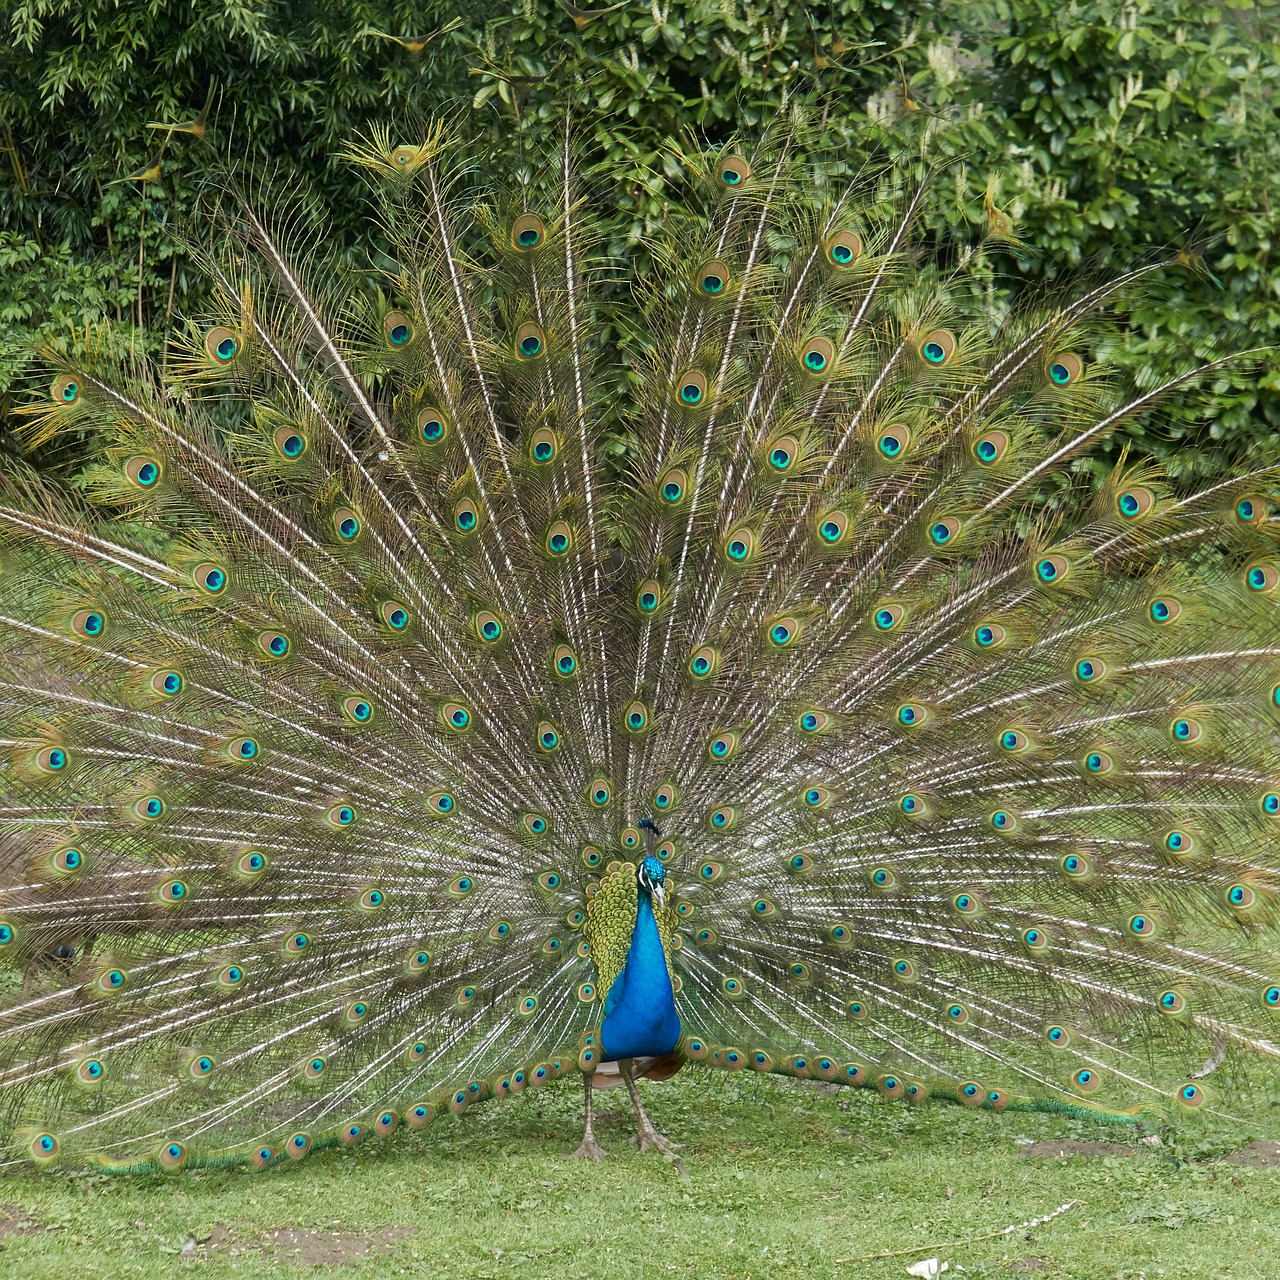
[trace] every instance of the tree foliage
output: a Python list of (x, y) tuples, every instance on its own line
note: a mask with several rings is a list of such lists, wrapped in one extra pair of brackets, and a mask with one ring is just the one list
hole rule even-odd
[[(1142, 379), (1188, 353), (1280, 342), (1280, 265), (1270, 254), (1280, 222), (1271, 190), (1280, 144), (1280, 14), (1274, 0), (1216, 8), (1186, 0), (977, 0), (943, 6), (918, 0), (845, 0), (823, 5), (758, 0), (635, 0), (585, 11), (563, 0), (475, 0), (465, 8), (398, 0), (10, 0), (0, 55), (0, 183), (0, 389), (29, 368), (36, 334), (111, 316), (153, 343), (167, 316), (199, 309), (203, 282), (184, 260), (176, 230), (189, 217), (210, 153), (188, 134), (149, 127), (193, 119), (212, 93), (209, 140), (237, 161), (306, 185), (332, 212), (336, 236), (360, 262), (367, 256), (359, 185), (338, 157), (343, 142), (377, 124), (403, 124), (424, 113), (452, 115), (488, 165), (533, 164), (566, 100), (591, 108), (586, 145), (608, 191), (613, 248), (637, 247), (655, 221), (676, 215), (678, 148), (760, 127), (795, 95), (819, 95), (829, 142), (854, 157), (872, 126), (937, 116), (949, 122), (933, 142), (940, 176), (928, 215), (936, 230), (980, 231), (989, 199), (1014, 215), (1020, 250), (976, 262), (975, 286), (989, 289), (995, 316), (1007, 296), (1089, 262), (1128, 264), (1157, 252), (1180, 258), (1104, 358)], [(1206, 400), (1133, 426), (1141, 444), (1182, 468), (1217, 469), (1246, 449), (1280, 449), (1280, 356), (1258, 374), (1223, 377)]]

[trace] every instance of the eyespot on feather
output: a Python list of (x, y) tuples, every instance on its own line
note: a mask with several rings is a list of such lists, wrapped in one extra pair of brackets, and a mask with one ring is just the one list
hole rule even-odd
[(846, 268), (855, 264), (861, 256), (863, 247), (860, 237), (855, 233), (847, 230), (838, 232), (828, 237), (825, 243), (827, 261), (837, 268)]
[(803, 370), (810, 375), (816, 377), (827, 374), (831, 369), (835, 360), (835, 348), (832, 342), (824, 337), (814, 337), (806, 341), (800, 348), (799, 357)]
[(405, 312), (396, 310), (389, 313), (383, 318), (382, 327), (385, 340), (392, 348), (403, 348), (411, 342), (413, 335), (413, 327), (411, 319)]
[(134, 487), (143, 491), (152, 490), (158, 485), (162, 477), (161, 463), (155, 458), (143, 455), (135, 455), (126, 461), (123, 468), (123, 473), (127, 481)]
[(990, 430), (975, 440), (972, 446), (973, 457), (980, 465), (990, 467), (1002, 460), (1008, 451), (1010, 440), (1009, 434), (1001, 430)]
[(926, 335), (919, 345), (919, 353), (927, 365), (933, 367), (941, 367), (949, 363), (953, 357), (957, 347), (956, 340), (949, 330), (937, 329)]
[(523, 360), (534, 360), (544, 354), (546, 343), (545, 333), (540, 326), (532, 322), (526, 322), (517, 329), (515, 337), (515, 348), (517, 356)]
[(1084, 364), (1079, 356), (1071, 352), (1062, 352), (1053, 356), (1046, 362), (1045, 371), (1048, 382), (1055, 387), (1063, 387), (1073, 384), (1079, 380), (1084, 370)]
[(709, 386), (707, 378), (699, 370), (689, 370), (677, 377), (675, 391), (678, 404), (687, 409), (696, 408), (704, 404), (708, 398)]
[(707, 297), (718, 297), (724, 294), (730, 283), (730, 271), (728, 266), (723, 260), (713, 259), (701, 264), (697, 273), (697, 287), (700, 294)]
[(218, 366), (228, 366), (233, 362), (240, 349), (240, 341), (238, 335), (227, 327), (219, 326), (211, 329), (205, 334), (204, 347), (210, 359)]
[(743, 156), (732, 154), (722, 158), (717, 165), (716, 175), (719, 185), (730, 190), (739, 189), (749, 181), (752, 173), (751, 165)]
[(417, 427), (419, 439), (425, 444), (430, 446), (440, 444), (448, 434), (448, 420), (440, 410), (433, 406), (422, 407), (417, 416)]
[(292, 425), (287, 424), (277, 428), (272, 437), (273, 446), (280, 457), (289, 462), (296, 461), (306, 453), (309, 441), (305, 433)]
[(542, 219), (535, 214), (525, 213), (513, 221), (511, 232), (511, 241), (514, 248), (525, 252), (539, 247), (546, 241), (546, 227)]

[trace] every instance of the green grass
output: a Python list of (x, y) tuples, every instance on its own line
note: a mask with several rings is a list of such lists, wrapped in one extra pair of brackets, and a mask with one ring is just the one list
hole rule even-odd
[[(1223, 1159), (1251, 1136), (1280, 1136), (1280, 1115), (1259, 1098), (1249, 1130), (1206, 1122), (1144, 1145), (1141, 1132), (1040, 1114), (975, 1112), (935, 1103), (917, 1109), (864, 1092), (690, 1070), (672, 1082), (644, 1086), (655, 1123), (685, 1142), (686, 1180), (656, 1155), (640, 1156), (627, 1142), (628, 1120), (607, 1118), (598, 1135), (611, 1157), (599, 1167), (564, 1159), (578, 1141), (579, 1093), (574, 1082), (481, 1108), (459, 1121), (447, 1116), (426, 1132), (264, 1173), (224, 1172), (140, 1179), (32, 1174), (0, 1178), (0, 1199), (16, 1222), (0, 1217), (0, 1275), (17, 1280), (131, 1276), (169, 1277), (195, 1267), (203, 1277), (300, 1275), (306, 1271), (432, 1277), (685, 1277), (768, 1280), (778, 1277), (901, 1277), (916, 1259), (939, 1254), (971, 1276), (1041, 1275), (1089, 1280), (1276, 1280), (1280, 1275), (1280, 1169), (1244, 1167)], [(1132, 1154), (1102, 1158), (1027, 1159), (1027, 1140), (1120, 1143)], [(929, 1248), (1046, 1214), (1073, 1198), (1081, 1202), (1044, 1227), (987, 1240)], [(881, 1261), (845, 1262), (859, 1254), (921, 1247), (920, 1251)], [(625, 1094), (596, 1094), (606, 1113), (622, 1111)]]

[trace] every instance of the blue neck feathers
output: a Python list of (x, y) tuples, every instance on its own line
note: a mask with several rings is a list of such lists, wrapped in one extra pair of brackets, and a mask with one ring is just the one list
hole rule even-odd
[(639, 894), (636, 922), (624, 968), (607, 994), (601, 1034), (601, 1043), (606, 1061), (643, 1056), (661, 1056), (673, 1052), (680, 1038), (681, 1026), (675, 1008), (673, 991), (649, 893), (642, 888)]

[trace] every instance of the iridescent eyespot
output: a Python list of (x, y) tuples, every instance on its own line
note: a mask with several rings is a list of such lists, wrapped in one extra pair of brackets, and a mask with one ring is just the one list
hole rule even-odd
[(1177, 743), (1193, 743), (1199, 741), (1203, 734), (1203, 729), (1200, 723), (1194, 719), (1184, 718), (1179, 718), (1170, 725), (1170, 735)]
[(702, 404), (708, 395), (708, 381), (702, 373), (696, 370), (690, 370), (681, 375), (676, 382), (676, 392), (679, 403), (685, 408), (695, 408)]
[(84, 609), (75, 613), (71, 620), (71, 628), (77, 634), (83, 637), (93, 639), (101, 637), (107, 629), (107, 620), (103, 611), (96, 609)]
[(1092, 871), (1091, 863), (1085, 856), (1078, 854), (1070, 854), (1063, 857), (1060, 861), (1060, 865), (1063, 872), (1069, 879), (1084, 879), (1089, 877)]
[(738, 998), (744, 995), (746, 991), (745, 984), (742, 979), (735, 977), (726, 977), (721, 982), (721, 989), (724, 994), (732, 999)]
[(897, 877), (892, 869), (885, 867), (877, 867), (868, 872), (868, 881), (873, 888), (880, 890), (890, 890), (896, 888), (898, 882)]
[(674, 841), (670, 840), (665, 840), (656, 846), (654, 853), (659, 860), (665, 862), (669, 861), (675, 856), (676, 848)]
[(1166, 851), (1180, 858), (1185, 858), (1196, 851), (1197, 843), (1193, 834), (1182, 830), (1175, 829), (1166, 833), (1163, 838), (1163, 846)]
[(84, 854), (80, 849), (73, 847), (68, 847), (56, 851), (49, 860), (55, 874), (66, 876), (74, 876), (83, 871), (86, 865), (86, 859)]
[(360, 518), (353, 510), (343, 507), (334, 511), (332, 517), (332, 527), (339, 540), (344, 543), (353, 543), (358, 539), (362, 531), (362, 524)]
[(722, 864), (715, 862), (704, 862), (698, 869), (697, 874), (699, 879), (706, 883), (713, 883), (720, 879), (723, 872)]
[(950, 361), (956, 351), (956, 340), (948, 330), (938, 329), (928, 334), (919, 345), (919, 352), (927, 364), (937, 367), (944, 365)]
[(130, 808), (133, 817), (140, 821), (147, 822), (156, 820), (163, 816), (167, 807), (163, 799), (159, 795), (144, 795), (133, 802)]
[(559, 441), (554, 431), (546, 427), (542, 427), (533, 432), (529, 441), (529, 456), (535, 464), (543, 465), (552, 461), (558, 452)]
[(1121, 518), (1128, 520), (1140, 519), (1150, 513), (1155, 503), (1155, 497), (1151, 490), (1145, 487), (1136, 487), (1121, 492), (1116, 499), (1116, 509)]
[(1114, 758), (1110, 753), (1100, 750), (1096, 750), (1087, 753), (1083, 760), (1084, 769), (1087, 773), (1097, 776), (1104, 776), (1115, 771), (1116, 765)]
[(829, 237), (826, 242), (826, 250), (828, 261), (838, 268), (852, 266), (862, 254), (862, 243), (858, 235), (849, 231), (840, 231)]
[(79, 1060), (75, 1067), (75, 1074), (78, 1081), (83, 1084), (96, 1085), (106, 1079), (106, 1067), (100, 1059), (92, 1058)]
[(512, 934), (512, 925), (505, 919), (494, 924), (489, 931), (489, 940), (497, 942), (504, 941)]
[(603, 858), (601, 851), (597, 848), (591, 845), (585, 845), (581, 851), (581, 856), (582, 860), (587, 867), (594, 869), (601, 865)]
[(81, 396), (81, 388), (77, 379), (69, 375), (63, 375), (54, 380), (50, 387), (51, 398), (56, 402), (66, 405), (74, 404)]
[(542, 244), (546, 235), (545, 222), (535, 214), (527, 213), (516, 218), (512, 225), (511, 237), (513, 246), (520, 250), (527, 251), (535, 248)]
[(822, 374), (829, 370), (835, 359), (835, 347), (828, 339), (821, 337), (814, 337), (802, 345), (800, 356), (801, 365), (806, 372), (812, 375)]
[(980, 649), (994, 649), (1003, 644), (1007, 637), (1007, 633), (1004, 627), (994, 622), (980, 624), (974, 629), (973, 636), (974, 642)]
[(1082, 684), (1096, 684), (1103, 680), (1108, 672), (1107, 663), (1102, 659), (1094, 657), (1088, 657), (1077, 660), (1073, 668), (1073, 677)]
[(1253, 495), (1249, 495), (1237, 499), (1233, 509), (1234, 516), (1237, 521), (1244, 524), (1254, 524), (1264, 519), (1268, 512), (1268, 504), (1266, 499)]
[(1061, 555), (1049, 555), (1037, 561), (1035, 567), (1035, 574), (1038, 581), (1046, 585), (1057, 585), (1066, 580), (1069, 575), (1071, 566), (1069, 560)]
[(186, 882), (180, 879), (171, 879), (162, 883), (156, 891), (157, 899), (162, 903), (168, 905), (176, 905), (186, 901), (190, 896), (190, 889)]
[(446, 791), (436, 791), (426, 796), (425, 805), (428, 812), (438, 816), (446, 816), (456, 811), (456, 801), (452, 794)]
[(732, 189), (737, 189), (746, 183), (750, 177), (752, 172), (750, 164), (741, 156), (734, 154), (721, 159), (717, 167), (717, 177), (720, 184), (725, 187)]
[(790, 470), (797, 461), (800, 455), (799, 442), (793, 435), (784, 435), (771, 442), (766, 449), (766, 460), (774, 472), (784, 474)]
[(72, 758), (63, 746), (50, 746), (41, 750), (35, 755), (34, 762), (36, 769), (43, 774), (52, 775), (65, 772), (70, 764)]
[(378, 613), (381, 621), (392, 632), (403, 632), (409, 625), (411, 616), (406, 606), (399, 602), (389, 600), (383, 602), (379, 607)]
[(153, 673), (148, 677), (147, 686), (151, 692), (160, 697), (167, 698), (172, 697), (181, 692), (184, 683), (182, 675), (178, 672), (173, 670), (161, 670)]
[(495, 614), (489, 611), (481, 611), (473, 617), (473, 627), (477, 638), (486, 644), (496, 644), (503, 636), (503, 627), (501, 621)]
[(529, 360), (539, 357), (545, 350), (545, 334), (540, 326), (532, 322), (527, 322), (518, 328), (515, 338), (515, 348), (518, 355), (521, 359)]
[(589, 1003), (595, 999), (596, 991), (594, 984), (588, 982), (580, 985), (577, 990), (578, 999), (585, 1003)]
[(978, 914), (982, 907), (981, 899), (974, 893), (969, 891), (963, 891), (951, 897), (951, 906), (959, 914), (963, 916), (970, 916)]
[(827, 807), (833, 797), (832, 792), (826, 787), (819, 785), (810, 785), (801, 790), (801, 801), (806, 808), (813, 809), (821, 809)]
[(740, 529), (732, 532), (726, 536), (723, 545), (723, 551), (725, 556), (730, 563), (736, 565), (744, 564), (751, 559), (756, 545), (755, 535), (750, 529)]
[(469, 709), (461, 704), (454, 702), (445, 702), (440, 709), (440, 719), (445, 728), (455, 733), (462, 733), (472, 727), (473, 717)]
[(119, 968), (111, 968), (102, 972), (97, 978), (95, 984), (95, 991), (99, 994), (117, 994), (122, 991), (128, 986), (129, 980), (127, 972)]
[(726, 730), (714, 735), (708, 744), (707, 753), (712, 760), (719, 761), (729, 760), (735, 752), (738, 744), (738, 736), (735, 732)]
[(912, 729), (918, 728), (926, 723), (929, 718), (929, 711), (924, 705), (912, 702), (900, 704), (895, 713), (895, 721), (901, 728)]
[(622, 829), (619, 834), (619, 845), (626, 850), (633, 850), (639, 847), (643, 842), (643, 838), (639, 829), (631, 825)]
[(811, 856), (805, 853), (798, 853), (786, 858), (785, 864), (788, 871), (794, 874), (801, 875), (806, 874), (814, 868), (814, 862)]
[(873, 622), (878, 631), (887, 632), (897, 627), (903, 620), (905, 616), (905, 610), (898, 604), (883, 604), (876, 609), (873, 615)]
[(364, 891), (357, 900), (357, 908), (365, 912), (371, 912), (376, 911), (384, 906), (386, 902), (386, 895), (384, 891), (378, 888), (371, 888)]
[(1246, 884), (1233, 884), (1224, 892), (1224, 900), (1227, 906), (1233, 910), (1248, 910), (1257, 904), (1259, 900), (1258, 895), (1252, 887)]
[(848, 516), (843, 511), (831, 511), (820, 516), (815, 526), (818, 541), (822, 546), (831, 547), (839, 545), (847, 535), (850, 525)]
[(1280, 793), (1268, 792), (1261, 796), (1258, 803), (1261, 811), (1266, 817), (1275, 817), (1280, 816)]
[(410, 1107), (405, 1114), (405, 1122), (411, 1129), (419, 1129), (426, 1126), (433, 1118), (435, 1113), (435, 1104), (424, 1102), (419, 1102)]
[(420, 949), (409, 953), (404, 962), (404, 970), (411, 974), (420, 974), (428, 968), (431, 958), (428, 951)]
[(709, 646), (702, 646), (695, 650), (691, 656), (688, 665), (689, 674), (699, 680), (711, 677), (718, 672), (720, 664), (720, 655), (718, 650)]
[(357, 811), (351, 804), (340, 803), (332, 806), (325, 812), (324, 819), (328, 826), (341, 829), (353, 826), (359, 817)]
[(801, 712), (797, 722), (800, 732), (806, 735), (822, 734), (825, 730), (833, 727), (835, 723), (834, 718), (826, 712), (816, 708), (810, 708)]
[(1010, 438), (1006, 432), (999, 430), (993, 430), (987, 432), (974, 441), (972, 451), (975, 461), (984, 466), (993, 466), (1005, 456), (1009, 448)]
[(710, 260), (700, 267), (697, 274), (697, 282), (699, 291), (706, 296), (717, 297), (723, 294), (728, 286), (730, 278), (730, 272), (726, 263), (720, 260)]
[(185, 1148), (181, 1143), (171, 1142), (162, 1147), (160, 1151), (160, 1163), (165, 1169), (174, 1170), (180, 1168), (185, 1161), (187, 1153)]
[(578, 663), (575, 652), (567, 645), (561, 645), (556, 647), (552, 653), (552, 667), (557, 677), (567, 680), (577, 674), (578, 668)]
[(1126, 927), (1130, 935), (1140, 938), (1152, 937), (1158, 930), (1157, 922), (1150, 914), (1139, 912), (1127, 918)]
[(779, 649), (783, 649), (791, 647), (799, 637), (801, 629), (800, 622), (796, 617), (788, 615), (774, 619), (766, 624), (767, 637), (771, 645)]
[(1069, 1029), (1061, 1025), (1053, 1024), (1045, 1028), (1044, 1035), (1049, 1044), (1055, 1048), (1066, 1048), (1071, 1045), (1072, 1037)]
[(1256, 593), (1268, 594), (1273, 593), (1280, 582), (1280, 574), (1275, 565), (1268, 563), (1257, 563), (1249, 567), (1246, 571), (1244, 577), (1245, 584), (1249, 591)]
[(295, 932), (286, 936), (283, 947), (284, 952), (291, 955), (302, 955), (311, 945), (311, 936), (304, 932)]
[(1050, 939), (1046, 931), (1039, 927), (1033, 926), (1022, 931), (1021, 938), (1023, 945), (1031, 951), (1039, 951), (1048, 947)]
[(1206, 1098), (1205, 1091), (1198, 1084), (1188, 1083), (1179, 1087), (1175, 1092), (1174, 1097), (1180, 1104), (1189, 1108), (1197, 1108), (1205, 1104)]
[(910, 434), (905, 426), (893, 426), (883, 429), (875, 440), (876, 450), (882, 458), (892, 461), (898, 459), (908, 450), (910, 443)]
[(663, 599), (663, 593), (660, 584), (655, 580), (647, 580), (638, 587), (635, 597), (636, 606), (641, 616), (651, 616), (656, 613)]
[(205, 351), (219, 365), (229, 365), (239, 351), (239, 340), (233, 331), (225, 327), (216, 327), (209, 330), (205, 338)]
[(272, 441), (276, 452), (284, 459), (290, 462), (295, 461), (304, 455), (308, 446), (308, 438), (301, 430), (291, 425), (283, 425), (274, 431)]
[(228, 573), (222, 566), (211, 563), (205, 563), (198, 566), (192, 573), (192, 578), (196, 586), (210, 595), (218, 595), (224, 591), (228, 583)]
[(573, 542), (573, 535), (570, 527), (565, 521), (556, 521), (547, 530), (544, 545), (550, 555), (557, 557), (564, 555), (571, 549)]
[(971, 1020), (971, 1013), (967, 1007), (958, 1003), (952, 1003), (945, 1008), (945, 1015), (950, 1022), (956, 1025), (965, 1025)]
[(473, 533), (480, 527), (480, 509), (471, 498), (462, 498), (455, 503), (452, 515), (454, 529), (459, 533), (466, 535)]
[(543, 815), (536, 813), (525, 813), (520, 820), (525, 831), (531, 835), (538, 836), (546, 834), (550, 828), (549, 820)]
[(383, 330), (386, 341), (392, 346), (398, 348), (403, 348), (411, 341), (413, 334), (412, 322), (407, 314), (401, 311), (392, 311), (383, 318)]
[(135, 456), (128, 459), (123, 466), (123, 473), (127, 481), (134, 487), (144, 491), (152, 489), (158, 484), (161, 478), (161, 464), (154, 458), (143, 456)]
[(539, 750), (545, 754), (550, 754), (559, 750), (562, 745), (562, 739), (559, 730), (549, 722), (543, 721), (537, 725), (535, 732), (535, 741)]
[(928, 530), (928, 536), (931, 543), (936, 547), (942, 548), (949, 545), (958, 537), (961, 527), (960, 522), (956, 517), (944, 517), (931, 523)]
[(1187, 1001), (1185, 995), (1177, 989), (1170, 989), (1160, 993), (1156, 1000), (1157, 1006), (1161, 1013), (1172, 1015), (1179, 1015), (1187, 1009)]
[(596, 778), (588, 786), (587, 793), (590, 803), (597, 808), (602, 808), (608, 804), (612, 796), (612, 789), (607, 780), (602, 778)]
[(217, 980), (220, 985), (227, 988), (233, 988), (238, 986), (244, 981), (246, 974), (242, 966), (235, 964), (231, 964), (224, 967), (217, 976)]
[(421, 409), (417, 417), (417, 426), (420, 439), (426, 444), (431, 445), (437, 444), (444, 440), (448, 432), (448, 420), (437, 408), (428, 406)]
[(998, 736), (997, 743), (1000, 750), (1009, 754), (1021, 754), (1028, 750), (1031, 744), (1027, 734), (1018, 728), (1012, 727), (1001, 732)]
[(919, 818), (928, 816), (929, 807), (924, 797), (909, 793), (899, 798), (897, 807), (901, 813), (910, 818)]
[(623, 710), (622, 717), (624, 727), (629, 733), (636, 734), (646, 731), (650, 724), (650, 713), (648, 707), (640, 701), (634, 701), (626, 706)]
[(672, 469), (663, 477), (658, 486), (658, 497), (665, 505), (672, 506), (678, 504), (687, 496), (689, 489), (689, 481), (688, 474), (682, 469)]
[(230, 741), (223, 749), (223, 755), (234, 762), (239, 763), (246, 763), (257, 759), (261, 753), (261, 748), (257, 740), (251, 737), (240, 737)]
[(1011, 834), (1019, 828), (1019, 818), (1015, 813), (1001, 808), (992, 812), (988, 817), (988, 822), (993, 830), (1001, 834)]
[(472, 878), (468, 876), (460, 876), (453, 881), (450, 885), (448, 891), (452, 896), (462, 897), (467, 895), (472, 892), (475, 886)]
[(1179, 601), (1171, 597), (1160, 597), (1149, 601), (1147, 608), (1147, 615), (1151, 621), (1159, 625), (1163, 625), (1175, 621), (1180, 615), (1183, 607)]
[(1083, 363), (1080, 357), (1070, 352), (1062, 352), (1050, 358), (1046, 365), (1046, 370), (1049, 381), (1055, 386), (1062, 387), (1072, 384), (1081, 377), (1083, 370)]
[(558, 890), (563, 884), (562, 878), (558, 872), (552, 871), (548, 871), (541, 874), (538, 878), (538, 883), (544, 890), (551, 891)]
[(735, 825), (737, 818), (737, 809), (731, 806), (721, 806), (711, 811), (708, 817), (708, 824), (714, 831), (725, 831), (730, 829)]
[(891, 961), (891, 970), (893, 977), (899, 981), (912, 981), (917, 975), (916, 967), (911, 960), (904, 958), (899, 958)]

